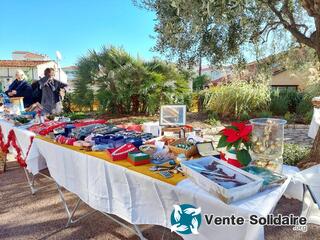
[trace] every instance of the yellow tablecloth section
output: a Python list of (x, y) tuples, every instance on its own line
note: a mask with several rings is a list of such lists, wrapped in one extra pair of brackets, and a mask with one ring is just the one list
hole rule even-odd
[(182, 176), (182, 173), (174, 174), (174, 176), (170, 178), (166, 178), (160, 175), (159, 173), (150, 171), (149, 168), (155, 165), (153, 164), (149, 164), (138, 166), (134, 166), (129, 162), (127, 160), (113, 161), (112, 161), (106, 153), (107, 152), (102, 151), (96, 152), (98, 151), (89, 151), (81, 150), (81, 147), (72, 146), (64, 144), (60, 144), (55, 142), (51, 139), (46, 137), (38, 136), (35, 137), (37, 138), (47, 142), (69, 149), (98, 158), (123, 167), (131, 170), (145, 175), (173, 185), (176, 185), (181, 181), (187, 178), (186, 176)]

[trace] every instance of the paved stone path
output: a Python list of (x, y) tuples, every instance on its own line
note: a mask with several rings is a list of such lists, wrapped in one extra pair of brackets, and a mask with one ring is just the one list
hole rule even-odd
[[(304, 146), (311, 147), (314, 140), (308, 137), (308, 133), (309, 125), (302, 125), (294, 124), (296, 125), (291, 124), (287, 125), (284, 131), (284, 138), (286, 143), (298, 144)], [(206, 124), (202, 129), (202, 133), (204, 138), (207, 140), (213, 141), (216, 145), (217, 144), (220, 137), (220, 135), (217, 135), (222, 128), (223, 130), (223, 126), (212, 127), (208, 127)]]
[(287, 143), (292, 143), (301, 145), (309, 147), (311, 147), (313, 142), (313, 139), (308, 137), (308, 133), (309, 125), (287, 125), (287, 126), (285, 129), (284, 135), (286, 144)]

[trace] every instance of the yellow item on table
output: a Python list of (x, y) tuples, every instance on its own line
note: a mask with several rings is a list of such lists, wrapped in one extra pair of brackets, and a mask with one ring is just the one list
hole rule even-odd
[(110, 162), (108, 163), (119, 165), (126, 168), (131, 170), (161, 181), (165, 182), (172, 185), (176, 185), (181, 181), (187, 178), (186, 176), (182, 176), (182, 174), (178, 173), (179, 174), (174, 174), (173, 177), (169, 178), (165, 178), (159, 174), (160, 173), (149, 171), (150, 167), (154, 166), (154, 164), (147, 164), (139, 166), (134, 166), (129, 162), (126, 160), (112, 161), (107, 155), (105, 151), (86, 151), (84, 150), (80, 147), (57, 143), (50, 139), (42, 136), (36, 136), (36, 138), (43, 140), (50, 143), (58, 145), (62, 147), (76, 151), (85, 154), (104, 160)]

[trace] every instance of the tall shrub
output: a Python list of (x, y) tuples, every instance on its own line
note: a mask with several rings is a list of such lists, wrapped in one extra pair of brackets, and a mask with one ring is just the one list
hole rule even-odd
[(213, 111), (224, 116), (229, 116), (238, 117), (245, 113), (249, 113), (256, 112), (267, 109), (269, 105), (270, 101), (270, 89), (267, 83), (258, 82), (251, 82), (235, 80), (230, 83), (230, 84), (214, 87), (204, 92), (205, 102), (206, 109)]

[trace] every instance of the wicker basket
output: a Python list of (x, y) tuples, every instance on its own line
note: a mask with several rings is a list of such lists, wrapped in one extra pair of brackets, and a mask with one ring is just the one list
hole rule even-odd
[(197, 154), (198, 152), (197, 148), (194, 144), (189, 150), (186, 150), (182, 148), (176, 147), (177, 144), (186, 144), (187, 142), (185, 138), (181, 138), (183, 139), (179, 139), (169, 145), (169, 148), (172, 153), (176, 155), (183, 153), (188, 158)]

